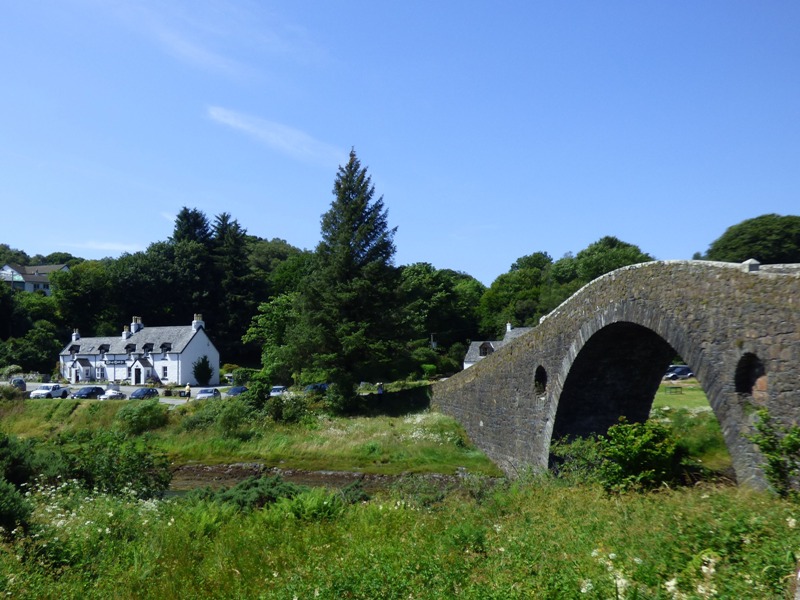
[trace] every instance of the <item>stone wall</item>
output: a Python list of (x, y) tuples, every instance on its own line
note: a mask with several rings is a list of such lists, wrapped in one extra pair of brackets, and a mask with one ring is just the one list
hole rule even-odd
[(800, 422), (800, 270), (793, 265), (755, 270), (758, 266), (698, 261), (661, 261), (627, 267), (608, 274), (588, 284), (540, 322), (538, 327), (473, 366), (433, 388), (433, 405), (461, 422), (474, 442), (510, 475), (527, 466), (542, 468), (547, 465), (551, 436), (602, 432), (622, 415), (632, 420), (646, 419), (663, 372), (676, 353), (694, 370), (722, 427), (739, 481), (757, 486), (763, 485), (759, 453), (743, 436), (751, 431), (753, 406), (764, 405), (783, 423)]

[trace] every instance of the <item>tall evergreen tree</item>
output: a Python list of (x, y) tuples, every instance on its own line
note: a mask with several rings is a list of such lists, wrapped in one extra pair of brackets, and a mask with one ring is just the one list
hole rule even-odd
[(316, 248), (313, 269), (301, 287), (301, 322), (306, 342), (313, 348), (311, 369), (326, 376), (334, 385), (333, 397), (338, 398), (339, 408), (346, 409), (354, 397), (354, 384), (361, 379), (372, 380), (385, 377), (391, 371), (391, 357), (396, 330), (393, 317), (396, 313), (398, 272), (393, 265), (395, 228), (388, 228), (387, 214), (382, 197), (374, 199), (375, 191), (366, 169), (361, 166), (355, 151), (351, 151), (347, 164), (339, 169), (333, 188), (335, 198), (321, 220), (321, 241)]
[(208, 247), (211, 241), (212, 236), (208, 220), (205, 214), (201, 210), (183, 207), (176, 217), (173, 234), (169, 241), (176, 243), (183, 241), (191, 241), (198, 242)]

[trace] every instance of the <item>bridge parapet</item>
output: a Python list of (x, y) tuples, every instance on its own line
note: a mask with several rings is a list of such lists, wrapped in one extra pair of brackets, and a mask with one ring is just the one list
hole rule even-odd
[(800, 265), (759, 266), (757, 271), (739, 264), (698, 261), (659, 261), (622, 268), (591, 282), (539, 322), (539, 326), (463, 372), (433, 386), (433, 404), (460, 421), (476, 444), (511, 475), (525, 466), (546, 468), (552, 436), (602, 433), (622, 415), (633, 421), (646, 420), (663, 373), (676, 354), (684, 358), (695, 372), (722, 427), (739, 481), (762, 486), (761, 457), (745, 436), (752, 431), (753, 406), (765, 406), (782, 423), (800, 422)]

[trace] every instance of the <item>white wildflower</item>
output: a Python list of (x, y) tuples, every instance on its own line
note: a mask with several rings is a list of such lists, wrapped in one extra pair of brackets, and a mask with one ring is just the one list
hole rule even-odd
[(787, 525), (790, 529), (794, 529), (796, 527), (797, 523), (796, 519), (792, 518), (793, 517), (789, 517), (786, 519)]

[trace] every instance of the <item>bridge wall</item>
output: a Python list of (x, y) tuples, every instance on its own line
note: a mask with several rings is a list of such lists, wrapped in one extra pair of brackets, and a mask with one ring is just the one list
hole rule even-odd
[(663, 372), (676, 352), (694, 370), (722, 427), (739, 482), (763, 486), (758, 450), (743, 437), (752, 431), (753, 407), (764, 406), (783, 424), (800, 422), (800, 270), (791, 266), (749, 271), (747, 265), (693, 261), (651, 262), (617, 270), (585, 286), (529, 332), (468, 369), (433, 387), (433, 405), (458, 420), (478, 447), (510, 475), (527, 466), (546, 468), (552, 434), (603, 432), (623, 414), (633, 421), (646, 419)]

